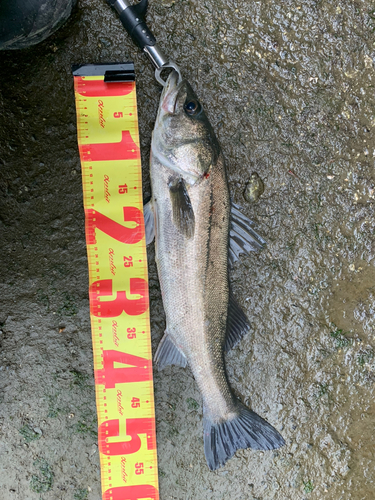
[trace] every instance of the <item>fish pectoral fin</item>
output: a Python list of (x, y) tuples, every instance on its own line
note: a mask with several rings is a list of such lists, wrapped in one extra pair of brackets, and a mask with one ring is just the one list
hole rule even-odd
[(241, 308), (238, 304), (231, 291), (230, 290), (229, 296), (226, 337), (224, 347), (226, 352), (227, 352), (236, 345), (249, 330), (250, 326), (247, 318), (245, 314)]
[(163, 369), (169, 365), (174, 365), (184, 367), (186, 367), (187, 363), (187, 358), (183, 353), (175, 344), (169, 335), (166, 332), (160, 342), (156, 352), (154, 358), (155, 363), (159, 371)]
[(266, 242), (261, 236), (256, 233), (252, 227), (251, 227), (254, 223), (241, 212), (239, 206), (231, 202), (231, 214), (230, 231), (229, 254), (229, 259), (231, 264), (236, 261), (241, 253), (248, 253), (251, 251), (257, 251), (263, 248)]
[(185, 237), (189, 239), (193, 237), (195, 228), (195, 216), (189, 195), (186, 186), (185, 181), (181, 178), (171, 180), (168, 185), (172, 207), (173, 220), (174, 224)]
[(150, 244), (154, 239), (155, 237), (154, 211), (152, 201), (150, 200), (149, 202), (144, 205), (143, 210), (145, 227), (145, 231), (146, 245)]

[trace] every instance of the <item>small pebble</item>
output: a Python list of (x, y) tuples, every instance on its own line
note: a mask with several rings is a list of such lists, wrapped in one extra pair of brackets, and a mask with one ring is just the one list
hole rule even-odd
[(253, 203), (257, 201), (264, 192), (264, 184), (262, 180), (256, 172), (251, 174), (249, 182), (248, 182), (244, 193), (244, 197), (247, 202)]

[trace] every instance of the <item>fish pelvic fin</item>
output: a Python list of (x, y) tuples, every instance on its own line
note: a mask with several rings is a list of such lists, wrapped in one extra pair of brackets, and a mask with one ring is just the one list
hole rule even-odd
[(261, 236), (257, 234), (255, 230), (251, 227), (254, 223), (240, 211), (240, 207), (232, 202), (231, 203), (231, 217), (230, 230), (229, 253), (229, 260), (231, 264), (238, 260), (240, 254), (244, 253), (248, 254), (252, 251), (257, 251), (263, 248), (266, 242)]
[(160, 371), (169, 365), (174, 365), (182, 367), (186, 367), (187, 363), (187, 358), (183, 353), (175, 344), (169, 335), (166, 332), (160, 342), (156, 352), (154, 358), (155, 363), (159, 371)]
[(172, 205), (173, 220), (174, 224), (185, 237), (189, 239), (194, 236), (195, 226), (195, 216), (185, 182), (182, 178), (170, 180), (168, 187), (169, 187), (170, 197)]
[(238, 304), (231, 291), (230, 290), (229, 297), (228, 311), (227, 322), (227, 328), (224, 348), (226, 352), (236, 346), (243, 337), (250, 329), (250, 325), (247, 318), (245, 314), (241, 308)]
[(237, 409), (235, 416), (225, 421), (217, 423), (212, 422), (205, 414), (204, 408), (204, 450), (208, 466), (212, 471), (224, 465), (234, 454), (237, 450), (250, 448), (260, 450), (270, 450), (282, 447), (285, 443), (285, 441), (276, 429), (254, 412), (246, 407), (242, 403), (238, 402)]
[(145, 233), (146, 245), (150, 244), (154, 239), (155, 235), (154, 210), (153, 205), (151, 200), (144, 204), (143, 209), (145, 228)]

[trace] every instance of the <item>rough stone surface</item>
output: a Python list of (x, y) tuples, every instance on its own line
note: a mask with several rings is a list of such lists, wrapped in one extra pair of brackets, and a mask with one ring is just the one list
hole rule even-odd
[[(298, 0), (256, 2), (233, 0), (150, 0), (148, 21), (166, 52), (178, 61), (206, 108), (226, 156), (231, 193), (269, 243), (265, 251), (239, 260), (232, 274), (234, 292), (251, 320), (251, 333), (227, 356), (228, 374), (237, 395), (282, 432), (288, 445), (274, 452), (240, 451), (221, 470), (209, 472), (203, 452), (201, 399), (190, 371), (172, 367), (155, 374), (155, 389), (161, 500), (283, 500), (287, 499), (368, 500), (373, 498), (374, 473), (375, 365), (375, 237), (374, 112), (375, 10), (371, 0), (353, 2)], [(132, 44), (116, 16), (102, 0), (81, 0), (69, 23), (42, 44), (26, 51), (1, 53), (0, 182), (1, 307), (0, 312), (0, 496), (3, 500), (100, 499), (100, 475), (96, 436), (96, 424), (83, 211), (71, 64), (79, 63), (135, 60), (143, 166), (144, 191), (150, 193), (148, 164), (151, 133), (160, 93), (149, 62)], [(165, 322), (153, 253), (149, 248), (149, 267), (153, 350), (163, 334)], [(249, 205), (243, 198), (246, 182), (255, 170), (267, 186), (258, 203)]]

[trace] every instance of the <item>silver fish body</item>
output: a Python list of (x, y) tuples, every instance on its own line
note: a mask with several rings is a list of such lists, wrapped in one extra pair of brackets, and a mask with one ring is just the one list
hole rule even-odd
[[(152, 188), (152, 198), (150, 205), (153, 211), (157, 266), (166, 318), (166, 331), (155, 357), (160, 369), (169, 364), (185, 366), (188, 362), (203, 397), (205, 454), (209, 467), (214, 469), (224, 464), (238, 448), (270, 449), (281, 446), (284, 441), (274, 428), (242, 404), (231, 391), (225, 369), (224, 351), (237, 342), (248, 329), (247, 320), (230, 293), (229, 272), (230, 234), (233, 234), (232, 211), (223, 156), (212, 128), (194, 92), (185, 80), (178, 82), (178, 75), (172, 72), (164, 89), (153, 134), (150, 163)], [(247, 229), (237, 228), (237, 234)], [(242, 244), (238, 236), (237, 246)], [(238, 223), (244, 226), (244, 219)]]

